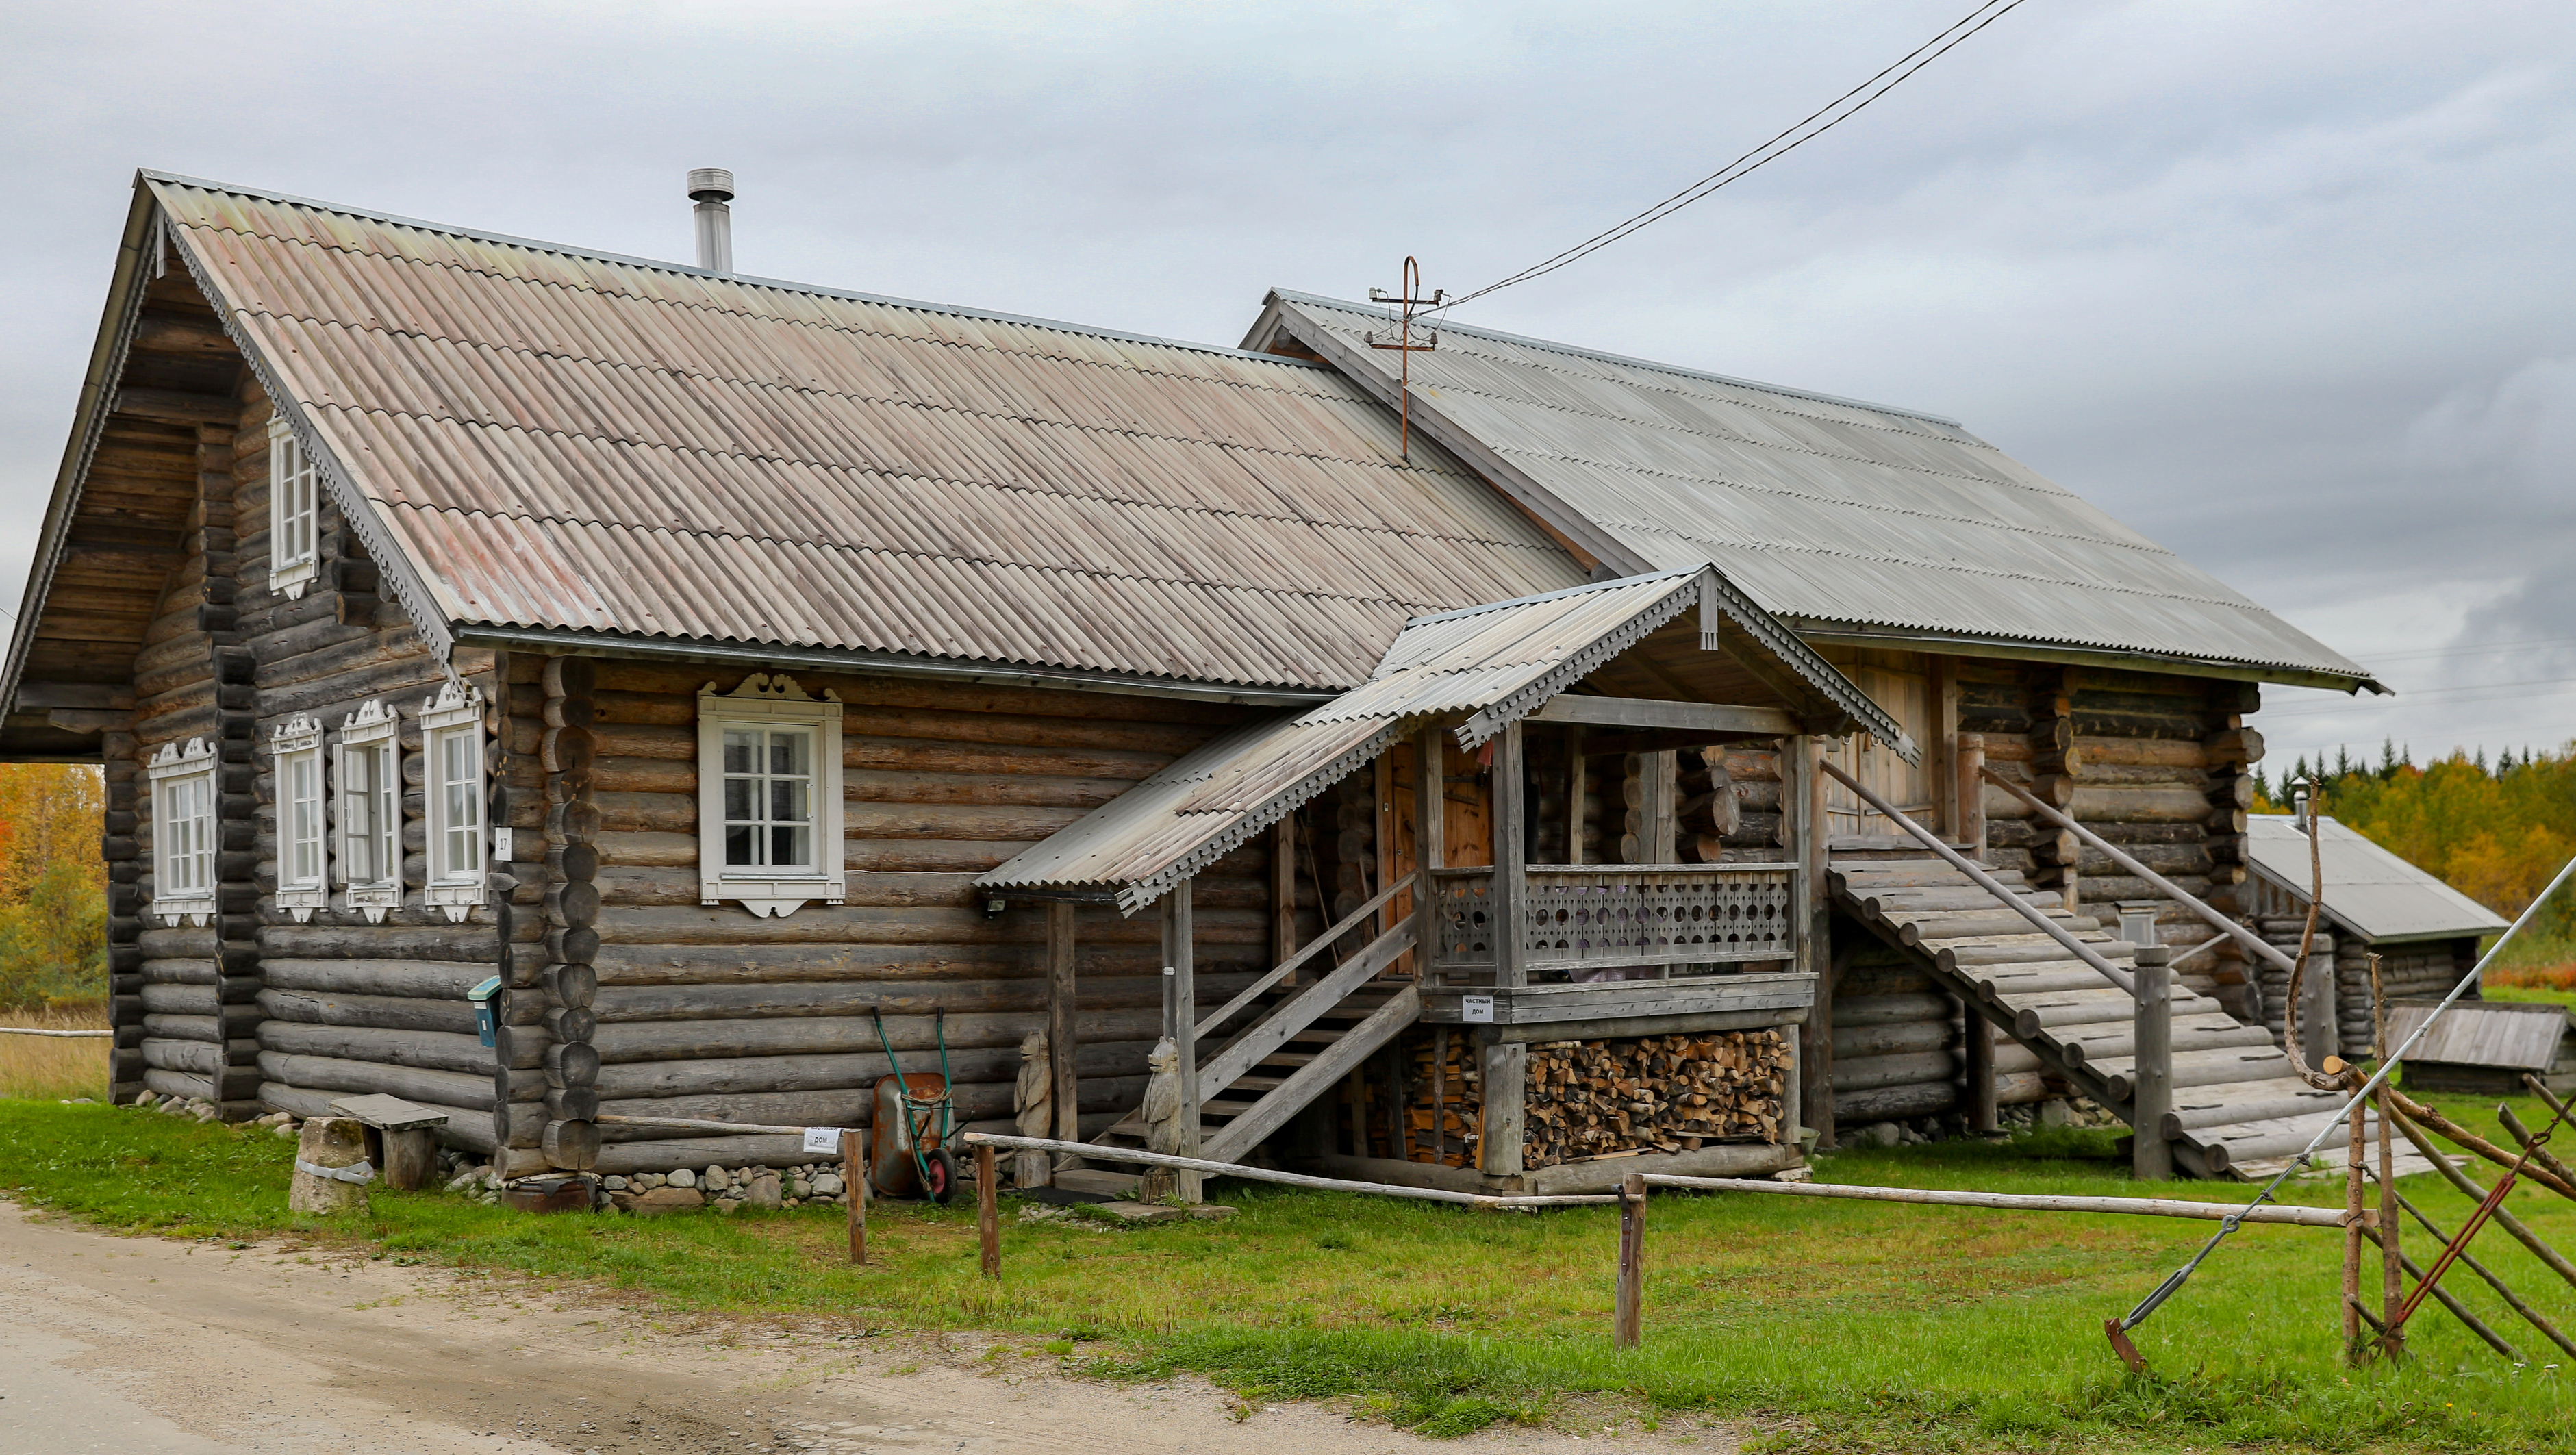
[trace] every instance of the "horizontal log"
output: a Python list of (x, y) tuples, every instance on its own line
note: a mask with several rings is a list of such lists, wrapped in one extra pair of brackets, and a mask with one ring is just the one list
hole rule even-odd
[(282, 958), (270, 959), (263, 968), (263, 977), (270, 989), (333, 993), (359, 996), (414, 997), (452, 1001), (461, 1005), (464, 992), (495, 973), (494, 963), (431, 959), (349, 958)]
[[(603, 944), (908, 944), (995, 945), (1044, 943), (1044, 913), (1036, 907), (1022, 907), (990, 920), (977, 907), (840, 907), (809, 903), (794, 914), (777, 918), (756, 918), (738, 906), (604, 907), (597, 925)], [(1201, 945), (1266, 943), (1271, 931), (1267, 914), (1254, 910), (1211, 909), (1196, 916)], [(1078, 921), (1077, 938), (1130, 943), (1159, 943), (1160, 928), (1150, 915), (1125, 920), (1106, 910)]]
[(1853, 1027), (1836, 1022), (1832, 1037), (1832, 1052), (1837, 1068), (1847, 1060), (1899, 1054), (1947, 1050), (1954, 1034), (1947, 1018)]
[(1960, 1089), (1949, 1081), (1906, 1084), (1865, 1090), (1836, 1091), (1833, 1106), (1835, 1120), (1841, 1125), (1933, 1115), (1956, 1107)]
[(383, 1065), (465, 1073), (488, 1073), (494, 1064), (495, 1049), (483, 1046), (473, 1033), (391, 1030), (369, 1027), (322, 1025), (273, 1020), (262, 1025), (259, 1038), (266, 1051), (369, 1062)]
[[(600, 1025), (591, 1040), (604, 1065), (661, 1060), (693, 1060), (742, 1056), (848, 1054), (877, 1045), (877, 1019), (857, 1016), (815, 1016), (768, 1019), (664, 1021)], [(946, 1041), (952, 1049), (1016, 1046), (1036, 1023), (1032, 1013), (951, 1015), (946, 1018)], [(1086, 1002), (1077, 1015), (1078, 1033), (1083, 1040), (1116, 1041), (1150, 1039), (1161, 1029), (1160, 1001), (1146, 1008), (1096, 1009)], [(884, 1016), (883, 1031), (899, 1050), (936, 1045), (932, 1016)]]
[(353, 994), (272, 986), (259, 992), (258, 1007), (270, 1019), (301, 1024), (368, 1027), (399, 1031), (423, 1031), (476, 1035), (476, 1018), (472, 1005), (459, 996), (433, 998), (404, 995)]
[[(847, 982), (732, 983), (708, 985), (607, 986), (593, 995), (591, 1005), (601, 1024), (849, 1016), (880, 1012), (886, 1015), (925, 1015), (944, 1008), (952, 1017), (971, 1013), (1031, 1011), (1046, 1005), (1046, 978), (1035, 972), (1008, 979), (948, 979), (883, 982), (856, 988)], [(1079, 980), (1080, 1003), (1087, 1009), (1161, 1007), (1165, 978), (1156, 972)], [(1220, 1003), (1254, 981), (1253, 974), (1195, 976), (1199, 996)]]
[[(759, 1056), (691, 1061), (646, 1061), (603, 1066), (594, 1085), (605, 1100), (801, 1091), (870, 1086), (889, 1071), (883, 1052), (838, 1055)], [(1075, 1065), (1081, 1077), (1143, 1075), (1150, 1044), (1142, 1040), (1116, 1043), (1088, 1042), (1079, 1045)], [(951, 1054), (951, 1075), (958, 1085), (1000, 1085), (1015, 1080), (1021, 1060), (1016, 1048), (974, 1048)], [(904, 1073), (940, 1071), (937, 1051), (898, 1050), (897, 1063)]]
[(219, 1014), (145, 1014), (119, 1032), (121, 1036), (129, 1032), (139, 1033), (134, 1044), (143, 1036), (221, 1043), (237, 1039), (254, 1039), (263, 1013), (256, 1004), (222, 1005)]
[(1925, 994), (1834, 997), (1832, 1022), (1837, 1030), (1931, 1021), (1946, 1024), (1956, 1008), (1946, 994), (1929, 993)]
[[(788, 944), (612, 944), (590, 952), (601, 985), (782, 984), (800, 982), (885, 982), (969, 978), (1012, 979), (1044, 973), (1044, 945)], [(1160, 972), (1160, 942), (1086, 943), (1078, 931), (1076, 966), (1079, 979)], [(1270, 958), (1262, 945), (1201, 945), (1197, 952), (1202, 975), (1232, 974), (1249, 965), (1267, 966)]]
[(487, 1117), (493, 1102), (494, 1081), (490, 1075), (388, 1065), (369, 1061), (263, 1051), (257, 1064), (264, 1080), (341, 1094), (384, 1093), (419, 1102), (474, 1111)]
[(211, 959), (190, 959), (145, 960), (139, 971), (141, 979), (148, 984), (199, 985), (212, 986), (220, 982), (221, 973), (217, 962)]
[(1932, 1051), (1835, 1060), (1831, 1072), (1839, 1110), (1841, 1094), (1846, 1091), (1859, 1092), (1932, 1082), (1946, 1083), (1957, 1074), (1958, 1062), (1948, 1050)]
[(268, 924), (258, 929), (259, 950), (264, 959), (404, 959), (492, 963), (498, 943), (495, 924), (485, 923), (450, 924), (441, 916), (433, 923), (396, 924), (390, 918), (386, 924)]

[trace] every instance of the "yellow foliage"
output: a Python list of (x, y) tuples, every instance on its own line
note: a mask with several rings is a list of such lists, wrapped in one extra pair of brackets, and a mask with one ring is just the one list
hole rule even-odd
[(104, 786), (99, 769), (82, 765), (0, 764), (0, 1006), (98, 1001), (104, 996), (105, 874), (99, 843), (103, 826)]

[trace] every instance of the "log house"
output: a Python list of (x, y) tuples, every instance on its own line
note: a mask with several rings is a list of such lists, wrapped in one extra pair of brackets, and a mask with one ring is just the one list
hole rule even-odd
[[(1008, 1130), (1023, 1035), (1048, 1027), (1058, 1135), (1132, 1138), (1154, 1042), (1177, 1042), (1197, 1146), (1491, 1188), (1590, 1188), (1629, 1170), (1756, 1170), (1795, 1164), (1802, 1126), (1950, 1112), (2067, 1089), (1912, 955), (1856, 923), (1829, 885), (1835, 864), (1903, 860), (1911, 843), (1826, 778), (1830, 762), (1994, 863), (2081, 904), (2136, 896), (1976, 771), (2023, 783), (2219, 904), (2240, 883), (2257, 680), (2370, 685), (2358, 669), (2090, 511), (2087, 591), (2158, 602), (2150, 630), (2055, 629), (1942, 578), (1910, 618), (1885, 545), (1840, 519), (1746, 525), (1720, 550), (1694, 525), (1772, 451), (1855, 492), (1933, 488), (1915, 513), (1977, 514), (1976, 490), (2090, 510), (1949, 423), (1467, 329), (1420, 362), (1409, 457), (1380, 361), (1347, 345), (1364, 308), (1274, 294), (1243, 349), (1215, 348), (713, 273), (143, 173), (0, 693), (0, 756), (105, 765), (115, 1092), (202, 1096), (236, 1117), (384, 1091), (447, 1110), (446, 1137), (515, 1173), (805, 1161), (793, 1139), (602, 1128), (602, 1113), (863, 1127), (879, 1076), (949, 1067), (967, 1124)], [(1670, 460), (1674, 423), (1737, 472), (1643, 501), (1596, 498), (1565, 483), (1574, 455), (1534, 448), (1500, 361), (1658, 390), (1665, 413), (1586, 421), (1588, 469), (1604, 480)], [(2044, 521), (1984, 549), (1992, 575), (2031, 577)], [(464, 989), (502, 978), (494, 1044), (482, 1045)], [(1065, 1166), (1065, 1185), (1130, 1186), (1114, 1170)]]

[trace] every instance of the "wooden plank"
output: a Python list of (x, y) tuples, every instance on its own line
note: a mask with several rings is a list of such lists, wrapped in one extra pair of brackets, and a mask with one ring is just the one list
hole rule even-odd
[[(1177, 1154), (1194, 1157), (1199, 1151), (1202, 1100), (1197, 1065), (1193, 900), (1193, 880), (1184, 878), (1164, 898), (1167, 970), (1173, 981), (1171, 1024), (1178, 1057), (1177, 1068), (1181, 1092)], [(1182, 1171), (1178, 1190), (1185, 1202), (1202, 1202), (1201, 1173)]]
[(1493, 740), (1492, 778), (1492, 840), (1495, 985), (1518, 986), (1526, 984), (1526, 938), (1523, 925), (1525, 898), (1525, 760), (1523, 727), (1515, 721)]
[(1080, 1141), (1079, 1116), (1079, 1089), (1077, 1075), (1075, 907), (1064, 902), (1047, 905), (1048, 1026), (1054, 1129), (1063, 1141)]
[(1306, 987), (1211, 1058), (1199, 1077), (1201, 1096), (1223, 1091), (1345, 998), (1355, 988), (1374, 977), (1412, 945), (1412, 924), (1407, 922), (1381, 936), (1347, 962)]
[(1502, 987), (1438, 986), (1425, 989), (1423, 1018), (1433, 1024), (1464, 1024), (1462, 1000), (1469, 995), (1490, 996), (1495, 1025), (1520, 1025), (1583, 1020), (1609, 1020), (1635, 1016), (1665, 1016), (1805, 1008), (1813, 1003), (1818, 977), (1795, 971), (1682, 978), (1678, 980)]
[[(1416, 740), (1415, 844), (1416, 848), (1415, 939), (1418, 978), (1427, 985), (1438, 977), (1431, 964), (1438, 947), (1438, 917), (1440, 908), (1435, 871), (1445, 867), (1446, 733), (1437, 724), (1424, 725)], [(1575, 837), (1579, 850), (1579, 823)], [(1574, 811), (1579, 815), (1579, 797)]]
[(1727, 735), (1788, 736), (1799, 732), (1799, 723), (1789, 713), (1773, 708), (1645, 699), (1573, 695), (1559, 695), (1526, 717), (1531, 721), (1642, 729), (1661, 729)]

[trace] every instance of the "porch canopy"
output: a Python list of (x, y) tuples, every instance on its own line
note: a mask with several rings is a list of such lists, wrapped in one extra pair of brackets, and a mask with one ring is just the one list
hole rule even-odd
[(1233, 729), (978, 879), (977, 886), (995, 898), (1075, 898), (1113, 901), (1131, 915), (1376, 756), (1425, 722), (1454, 720), (1457, 743), (1471, 752), (1520, 719), (1561, 721), (1664, 735), (1673, 743), (1864, 731), (1912, 763), (1919, 751), (1894, 720), (1836, 669), (1710, 567), (1632, 577), (1411, 620), (1366, 682), (1324, 705)]

